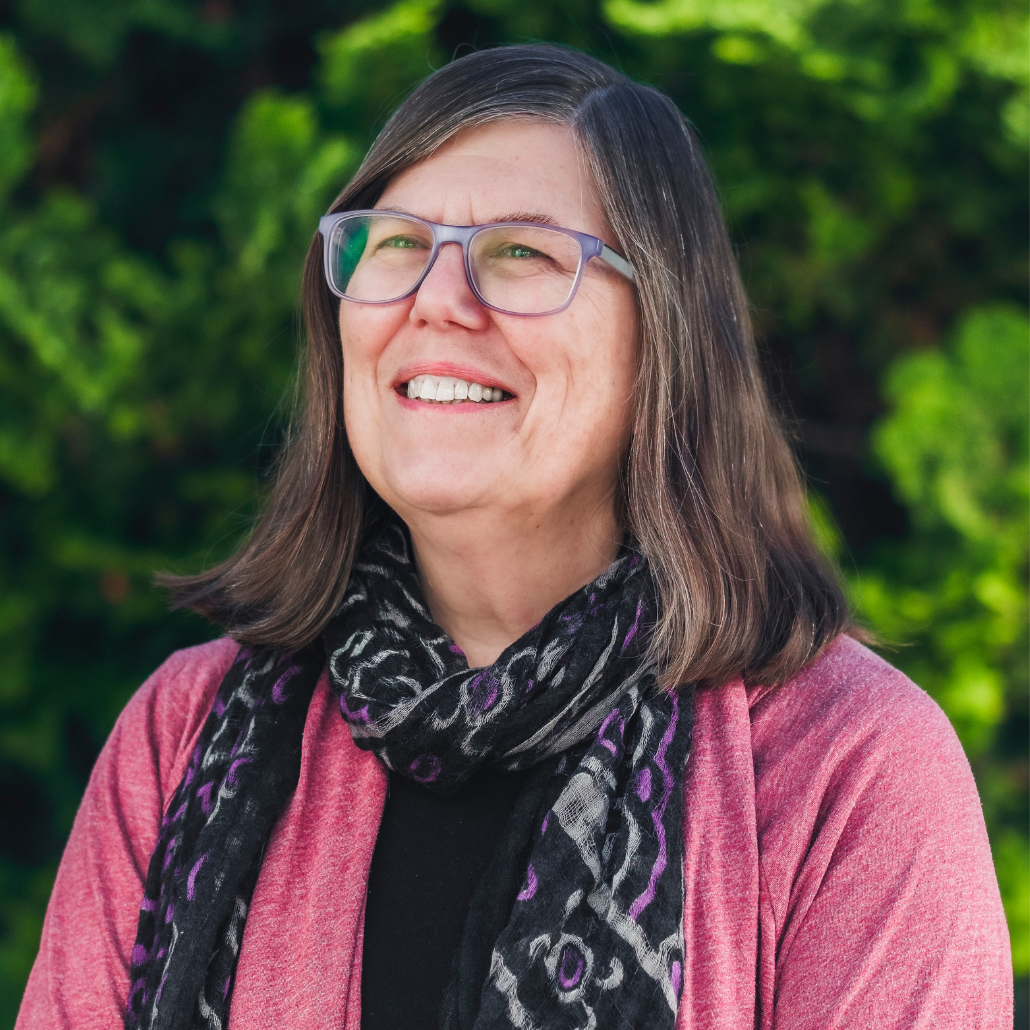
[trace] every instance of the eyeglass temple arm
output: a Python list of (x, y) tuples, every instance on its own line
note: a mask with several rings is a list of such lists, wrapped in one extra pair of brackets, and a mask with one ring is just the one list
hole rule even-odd
[(600, 252), (598, 256), (616, 270), (622, 274), (631, 281), (635, 281), (635, 271), (632, 265), (624, 258), (611, 249), (607, 244), (603, 244)]

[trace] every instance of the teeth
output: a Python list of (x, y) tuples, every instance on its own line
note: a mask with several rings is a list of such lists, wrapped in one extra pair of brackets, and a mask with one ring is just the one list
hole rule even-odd
[(417, 375), (407, 382), (407, 398), (438, 403), (459, 403), (467, 400), (476, 403), (501, 401), (504, 395), (501, 389), (450, 377), (438, 377), (430, 375)]

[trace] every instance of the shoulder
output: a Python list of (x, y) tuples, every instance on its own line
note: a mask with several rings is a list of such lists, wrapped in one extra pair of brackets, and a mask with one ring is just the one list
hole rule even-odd
[(146, 751), (157, 766), (162, 788), (177, 781), (189, 750), (201, 729), (222, 679), (231, 665), (240, 645), (229, 638), (221, 638), (204, 644), (174, 652), (153, 672), (132, 697), (121, 714), (109, 739), (106, 751), (121, 751), (126, 744), (134, 751)]
[(774, 964), (778, 999), (766, 998), (784, 1024), (796, 1026), (857, 1025), (999, 1027), (1011, 986), (1007, 933), (979, 798), (970, 767), (954, 730), (934, 700), (899, 671), (855, 641), (842, 637), (786, 684), (774, 689), (749, 691), (757, 843), (763, 930), (769, 941), (767, 979)]
[(970, 766), (953, 728), (934, 700), (904, 675), (856, 641), (841, 637), (825, 653), (780, 688), (752, 691), (751, 724), (757, 830), (764, 861), (786, 873), (796, 889), (799, 861), (824, 873), (829, 864), (855, 848), (869, 856), (863, 864), (866, 874), (883, 875), (894, 865), (910, 867), (916, 857), (989, 876), (989, 852), (980, 801)]
[(966, 756), (949, 721), (931, 697), (897, 669), (851, 638), (841, 636), (782, 686), (745, 688), (740, 680), (699, 693), (695, 707), (692, 789), (700, 798), (714, 798), (712, 805), (750, 808), (761, 861), (780, 867), (788, 884), (818, 837), (821, 854), (828, 857), (841, 842), (859, 840), (876, 847), (896, 830), (913, 846), (932, 837), (943, 842), (957, 825), (967, 845), (981, 851), (986, 841), (978, 794)]
[[(76, 1027), (120, 1026), (129, 984), (128, 958), (136, 935), (140, 899), (163, 812), (184, 771), (184, 767), (220, 683), (238, 648), (233, 641), (224, 639), (173, 653), (138, 689), (120, 715), (92, 771), (56, 876), (39, 947), (17, 1026)], [(81, 930), (77, 937), (69, 937), (68, 926)]]
[(123, 716), (171, 729), (184, 728), (201, 708), (206, 713), (221, 681), (231, 664), (240, 646), (232, 639), (224, 637), (207, 643), (173, 652), (147, 679), (136, 692), (126, 707)]
[(811, 663), (780, 687), (749, 690), (749, 703), (756, 770), (777, 763), (820, 763), (836, 768), (861, 758), (863, 763), (892, 761), (910, 766), (917, 755), (957, 763), (969, 770), (964, 754), (949, 721), (933, 699), (897, 669), (855, 640), (841, 636)]

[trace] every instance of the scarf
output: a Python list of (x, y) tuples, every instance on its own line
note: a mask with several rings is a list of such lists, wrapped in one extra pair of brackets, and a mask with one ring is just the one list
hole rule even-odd
[(452, 791), (480, 769), (535, 770), (507, 825), (500, 846), (473, 899), (440, 1018), (444, 1030), (647, 1027), (672, 1030), (683, 979), (683, 773), (690, 741), (689, 693), (659, 691), (651, 666), (643, 658), (654, 609), (654, 588), (646, 561), (626, 552), (599, 577), (559, 604), (487, 668), (470, 669), (461, 649), (434, 623), (421, 595), (407, 531), (393, 521), (366, 539), (355, 563), (342, 606), (316, 644), (293, 654), (242, 647), (220, 686), (184, 775), (167, 808), (148, 870), (131, 964), (126, 1028), (223, 1030), (227, 1026), (240, 943), (268, 837), (298, 783), (303, 725), (316, 683), (325, 665), (356, 746), (373, 752), (386, 767), (440, 793)]

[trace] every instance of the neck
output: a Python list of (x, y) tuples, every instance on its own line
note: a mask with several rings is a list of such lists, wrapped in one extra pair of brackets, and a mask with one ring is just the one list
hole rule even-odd
[(481, 511), (463, 512), (456, 515), (407, 518), (423, 593), (435, 620), (463, 650), (471, 668), (492, 664), (504, 649), (538, 623), (553, 606), (602, 573), (616, 559), (623, 534), (610, 505), (586, 518), (538, 520), (520, 516), (501, 517)]

